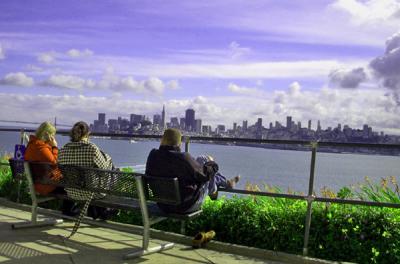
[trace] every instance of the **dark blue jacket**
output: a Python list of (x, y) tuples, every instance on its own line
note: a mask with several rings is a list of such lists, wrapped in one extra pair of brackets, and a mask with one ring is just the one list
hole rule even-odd
[(159, 207), (166, 212), (183, 213), (188, 209), (199, 199), (200, 193), (199, 191), (201, 186), (208, 181), (209, 181), (210, 177), (213, 177), (217, 169), (213, 163), (208, 163), (204, 166), (198, 163), (189, 153), (181, 152), (179, 147), (165, 146), (160, 146), (160, 149), (153, 149), (150, 153), (147, 159), (145, 175), (159, 177), (178, 178), (182, 201), (181, 205), (175, 206), (158, 203)]

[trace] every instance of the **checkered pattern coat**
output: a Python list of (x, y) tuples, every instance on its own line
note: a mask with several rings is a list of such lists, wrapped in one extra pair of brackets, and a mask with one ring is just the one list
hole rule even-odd
[(74, 165), (86, 167), (91, 167), (105, 169), (112, 169), (112, 162), (111, 157), (107, 154), (103, 152), (94, 144), (90, 142), (82, 141), (77, 142), (72, 142), (68, 143), (61, 148), (59, 152), (58, 161), (61, 164)]
[[(94, 144), (90, 142), (84, 141), (77, 142), (72, 142), (68, 143), (61, 148), (59, 152), (58, 159), (58, 164), (69, 165), (73, 165), (85, 167), (90, 167), (104, 169), (112, 169), (113, 165), (111, 157), (107, 154), (102, 151)], [(71, 188), (66, 188), (67, 194), (72, 198), (76, 200), (86, 200), (90, 193), (78, 190)], [(94, 197), (99, 198), (104, 197), (104, 195), (100, 196), (102, 195)]]

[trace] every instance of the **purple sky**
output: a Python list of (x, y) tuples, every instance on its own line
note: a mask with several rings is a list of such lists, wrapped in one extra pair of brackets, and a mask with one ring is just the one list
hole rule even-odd
[(233, 122), (248, 120), (251, 125), (261, 116), (265, 124), (277, 120), (283, 122), (288, 114), (304, 124), (309, 119), (320, 120), (323, 127), (348, 124), (353, 127), (360, 127), (366, 123), (387, 133), (400, 134), (400, 34), (400, 1), (391, 0), (273, 1), (264, 0), (160, 1), (42, 1), (2, 0), (0, 5), (0, 98), (2, 105), (0, 120), (19, 120), (40, 122), (57, 118), (60, 123), (73, 123), (79, 120), (91, 121), (96, 118), (98, 112), (107, 112), (107, 118), (126, 117), (132, 113), (150, 115), (161, 112), (162, 104), (166, 104), (167, 118), (183, 116), (185, 108), (192, 107), (205, 124), (215, 125), (222, 123), (231, 128)]

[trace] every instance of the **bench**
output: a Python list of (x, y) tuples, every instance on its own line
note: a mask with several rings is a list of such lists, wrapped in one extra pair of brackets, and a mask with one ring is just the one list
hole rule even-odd
[[(177, 178), (163, 178), (151, 177), (138, 173), (80, 167), (71, 165), (66, 165), (10, 160), (10, 165), (14, 176), (21, 176), (21, 164), (23, 164), (24, 174), (28, 182), (29, 189), (32, 200), (32, 218), (30, 223), (13, 224), (13, 228), (19, 228), (61, 223), (61, 221), (52, 219), (41, 222), (37, 221), (37, 208), (39, 203), (53, 199), (71, 199), (77, 201), (85, 202), (85, 205), (81, 212), (80, 218), (76, 222), (71, 235), (79, 228), (80, 221), (86, 211), (89, 204), (108, 208), (138, 211), (141, 213), (143, 225), (143, 232), (142, 247), (135, 251), (124, 256), (125, 259), (131, 258), (153, 253), (172, 248), (175, 244), (169, 243), (149, 248), (150, 232), (150, 227), (154, 224), (166, 219), (173, 219), (181, 221), (182, 225), (185, 221), (195, 218), (201, 214), (201, 210), (185, 214), (168, 214), (160, 210), (156, 203), (160, 202), (165, 204), (176, 205), (182, 202), (179, 190), (179, 183)], [(67, 194), (55, 195), (50, 195), (46, 197), (38, 196), (34, 189), (34, 180), (35, 178), (35, 183), (50, 184), (55, 186), (64, 188)], [(43, 175), (49, 175), (49, 173), (60, 173), (62, 177), (61, 181), (54, 181)]]

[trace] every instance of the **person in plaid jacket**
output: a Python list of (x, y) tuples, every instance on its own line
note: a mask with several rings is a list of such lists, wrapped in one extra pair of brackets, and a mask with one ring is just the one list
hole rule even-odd
[[(73, 165), (85, 167), (90, 167), (111, 170), (109, 169), (114, 169), (114, 165), (110, 156), (101, 150), (93, 143), (89, 142), (89, 126), (84, 121), (78, 121), (73, 127), (70, 133), (70, 142), (64, 145), (60, 150), (58, 156), (58, 163), (64, 165)], [(95, 219), (99, 217), (103, 219), (107, 218), (110, 210), (93, 206), (90, 206), (87, 214)], [(71, 188), (66, 189), (68, 195), (75, 199), (80, 200), (80, 196), (83, 201), (88, 194), (82, 192)]]

